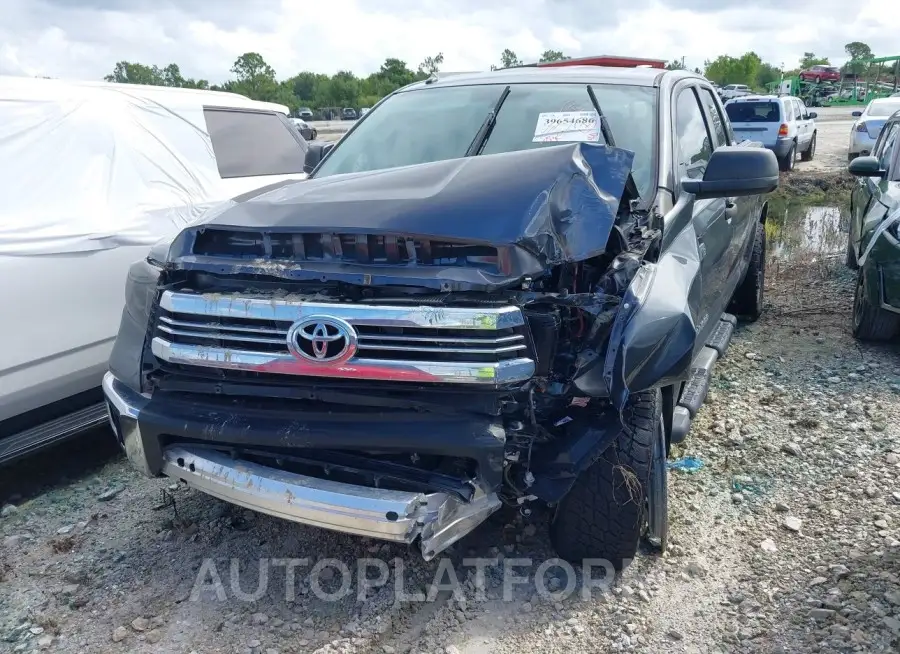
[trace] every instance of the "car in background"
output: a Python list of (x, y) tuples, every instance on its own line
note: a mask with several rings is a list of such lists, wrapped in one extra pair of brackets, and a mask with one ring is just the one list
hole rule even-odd
[(725, 86), (721, 90), (720, 95), (723, 100), (729, 100), (738, 97), (749, 95), (753, 92), (751, 90), (747, 85), (739, 84), (730, 84)]
[(308, 107), (302, 107), (297, 110), (297, 117), (303, 120), (308, 121), (313, 120), (314, 116), (314, 112)]
[(358, 116), (356, 110), (352, 108), (343, 108), (341, 115), (343, 120), (356, 120)]
[(805, 81), (812, 81), (819, 83), (824, 81), (833, 82), (839, 82), (841, 79), (841, 73), (838, 67), (826, 65), (815, 65), (808, 69), (804, 70), (799, 73), (800, 80)]
[(871, 154), (882, 128), (890, 116), (900, 108), (900, 98), (879, 98), (871, 101), (863, 111), (853, 111), (852, 116), (858, 119), (851, 128), (848, 151), (848, 161), (851, 161), (857, 157)]
[(359, 112), (359, 116), (360, 118), (369, 112), (370, 108), (368, 107), (362, 107)]
[(847, 266), (858, 271), (852, 316), (852, 330), (855, 337), (861, 340), (883, 341), (895, 338), (900, 332), (900, 110), (890, 116), (883, 126), (870, 155), (860, 156), (849, 163), (849, 172), (856, 177), (856, 184), (851, 193), (850, 208), (850, 223), (846, 259)]
[(0, 162), (15, 162), (3, 167), (3, 200), (0, 204), (0, 279), (0, 303), (8, 317), (0, 325), (0, 415), (0, 463), (5, 463), (108, 422), (101, 386), (116, 333), (124, 316), (123, 281), (132, 262), (145, 259), (155, 243), (182, 230), (210, 209), (273, 183), (305, 179), (306, 143), (287, 120), (287, 106), (255, 101), (237, 94), (205, 90), (0, 76)]
[(317, 139), (317, 130), (308, 124), (306, 121), (299, 118), (292, 118), (291, 121), (306, 141), (311, 141)]
[(752, 141), (758, 141), (776, 154), (782, 171), (792, 171), (798, 154), (804, 162), (814, 159), (816, 147), (817, 128), (815, 121), (817, 114), (809, 111), (802, 100), (792, 96), (753, 95), (732, 99), (725, 103), (725, 110), (731, 122), (735, 136)]

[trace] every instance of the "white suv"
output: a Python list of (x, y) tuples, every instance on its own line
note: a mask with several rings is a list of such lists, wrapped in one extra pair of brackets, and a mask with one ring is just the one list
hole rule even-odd
[(757, 95), (748, 95), (730, 100), (724, 105), (735, 135), (746, 140), (761, 142), (767, 148), (773, 150), (778, 158), (782, 170), (791, 171), (798, 155), (805, 161), (812, 160), (815, 154), (817, 129), (815, 121), (817, 114), (809, 110), (800, 98), (791, 96)]
[(734, 98), (751, 94), (751, 90), (747, 85), (737, 84), (730, 84), (721, 88), (721, 92), (720, 94), (723, 100), (729, 100)]

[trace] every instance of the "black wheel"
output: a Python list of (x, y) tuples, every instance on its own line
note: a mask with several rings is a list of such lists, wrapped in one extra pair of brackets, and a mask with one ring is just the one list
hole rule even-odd
[(550, 537), (557, 554), (566, 561), (579, 563), (588, 557), (607, 560), (617, 571), (626, 567), (635, 556), (647, 518), (647, 504), (655, 446), (660, 439), (662, 399), (659, 390), (632, 394), (623, 413), (623, 427), (616, 440), (575, 482), (572, 488), (556, 508), (550, 527)]
[(809, 146), (807, 150), (801, 154), (801, 161), (809, 161), (813, 160), (815, 154), (816, 146), (816, 132), (812, 136)]
[(796, 153), (797, 149), (795, 141), (791, 146), (790, 150), (785, 157), (780, 160), (780, 164), (781, 170), (785, 172), (789, 172), (793, 170), (796, 159)]
[(856, 339), (868, 341), (887, 341), (893, 339), (897, 334), (900, 323), (900, 316), (872, 304), (868, 300), (866, 279), (863, 268), (859, 268), (857, 274), (857, 282), (854, 296), (853, 313), (853, 334)]
[(847, 246), (846, 251), (845, 264), (849, 269), (854, 270), (858, 270), (858, 264), (856, 256), (851, 240), (851, 236), (848, 232)]
[(766, 242), (765, 225), (761, 222), (757, 222), (752, 252), (749, 265), (743, 280), (734, 292), (729, 309), (734, 314), (739, 315), (752, 322), (757, 320), (762, 312), (764, 299)]

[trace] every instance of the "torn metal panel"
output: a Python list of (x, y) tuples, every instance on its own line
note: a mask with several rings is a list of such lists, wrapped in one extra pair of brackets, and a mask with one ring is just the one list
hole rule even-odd
[(692, 225), (686, 225), (657, 263), (646, 263), (635, 275), (622, 301), (622, 307), (616, 316), (604, 362), (604, 377), (612, 404), (621, 411), (632, 393), (667, 384), (685, 378), (693, 356), (698, 330), (692, 308), (700, 305), (701, 279), (700, 255), (697, 248), (697, 238)]

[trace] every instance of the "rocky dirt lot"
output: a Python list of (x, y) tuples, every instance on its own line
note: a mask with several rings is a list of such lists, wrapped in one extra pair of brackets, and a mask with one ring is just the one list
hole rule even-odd
[[(827, 206), (844, 201), (851, 179), (798, 172), (786, 178), (773, 206), (766, 312), (758, 323), (741, 326), (714, 379), (713, 390), (687, 442), (671, 454), (674, 464), (693, 456), (703, 466), (693, 472), (670, 471), (671, 546), (664, 557), (645, 551), (610, 587), (585, 593), (582, 573), (551, 565), (553, 555), (546, 538), (546, 514), (499, 513), (441, 558), (426, 564), (407, 548), (327, 532), (244, 511), (165, 480), (146, 480), (132, 473), (105, 433), (3, 472), (0, 535), (0, 650), (64, 652), (288, 653), (357, 654), (402, 652), (442, 654), (581, 652), (703, 653), (896, 652), (900, 649), (900, 362), (896, 347), (860, 345), (848, 334), (854, 277), (841, 266), (843, 243), (788, 234), (822, 227), (806, 222), (810, 212), (791, 209), (804, 197)], [(479, 575), (471, 557), (491, 559)]]

